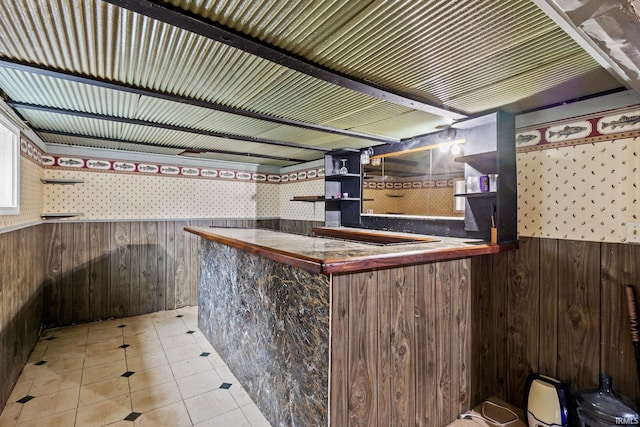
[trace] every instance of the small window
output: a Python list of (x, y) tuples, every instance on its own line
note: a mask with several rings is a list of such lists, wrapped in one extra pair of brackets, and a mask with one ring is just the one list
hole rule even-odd
[(0, 215), (15, 215), (19, 213), (19, 191), (20, 187), (19, 182), (20, 174), (19, 170), (20, 164), (19, 131), (11, 122), (0, 114)]

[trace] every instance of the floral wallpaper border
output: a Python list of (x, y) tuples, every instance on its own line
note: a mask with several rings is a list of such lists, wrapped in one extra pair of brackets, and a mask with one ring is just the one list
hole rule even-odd
[(430, 188), (435, 188), (454, 187), (454, 182), (453, 178), (448, 180), (438, 180), (416, 181), (390, 182), (378, 182), (368, 181), (363, 182), (363, 188), (378, 189), (395, 189)]
[(151, 176), (157, 175), (170, 177), (249, 181), (265, 182), (275, 184), (324, 178), (324, 167), (308, 169), (300, 171), (282, 174), (272, 174), (249, 172), (229, 169), (180, 166), (168, 164), (153, 163), (91, 158), (54, 156), (44, 153), (41, 149), (26, 138), (22, 136), (20, 145), (22, 154), (36, 163), (47, 169), (72, 170), (80, 169), (84, 172), (103, 172), (146, 175)]
[(519, 153), (602, 142), (625, 138), (634, 138), (640, 136), (640, 109), (638, 105), (624, 110), (617, 110), (614, 114), (599, 116), (589, 116), (574, 118), (564, 121), (555, 122), (546, 126), (537, 128), (526, 128), (518, 129), (516, 133), (516, 151)]

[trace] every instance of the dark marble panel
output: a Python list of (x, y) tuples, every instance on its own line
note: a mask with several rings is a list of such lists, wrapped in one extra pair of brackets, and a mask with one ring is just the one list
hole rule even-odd
[[(368, 229), (421, 234), (438, 236), (462, 238), (471, 237), (465, 230), (465, 223), (463, 220), (442, 218), (417, 218), (393, 216), (371, 216), (363, 215), (361, 219), (361, 227)], [(479, 235), (477, 238), (483, 237)]]
[(326, 426), (328, 422), (329, 318), (329, 276), (312, 273), (202, 238), (200, 294), (199, 292), (199, 327), (247, 390), (251, 397), (274, 426)]

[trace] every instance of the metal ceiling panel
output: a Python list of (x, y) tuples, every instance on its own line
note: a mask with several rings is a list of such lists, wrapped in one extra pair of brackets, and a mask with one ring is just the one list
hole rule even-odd
[(5, 68), (0, 68), (0, 85), (11, 100), (38, 105), (44, 105), (59, 108), (124, 117), (135, 117), (138, 106), (139, 96), (132, 94), (93, 86)]
[(38, 134), (44, 142), (50, 143), (95, 148), (119, 150), (148, 153), (152, 154), (177, 155), (185, 150), (179, 149), (156, 147), (151, 147), (138, 144), (113, 141), (100, 140), (100, 139), (73, 137), (44, 132), (39, 132)]
[[(459, 0), (415, 1), (403, 7), (392, 1), (332, 1), (314, 2), (285, 0), (244, 2), (235, 0), (211, 2), (203, 0), (164, 0), (174, 5), (286, 50), (334, 70), (472, 113), (483, 111), (487, 104), (482, 97), (489, 87), (517, 79), (520, 74), (555, 63), (558, 68), (571, 70), (573, 64), (570, 59), (576, 55), (585, 57), (584, 51), (541, 10), (531, 0), (516, 0), (506, 3), (499, 0)], [(600, 66), (593, 58), (587, 57), (590, 63), (585, 65), (587, 74)], [(603, 72), (607, 87), (619, 86), (614, 78)], [(512, 92), (510, 97), (515, 102), (529, 96), (529, 89), (522, 95)], [(584, 96), (589, 88), (582, 88), (567, 97)], [(544, 76), (539, 76), (542, 83), (540, 90), (545, 90)], [(575, 76), (567, 75), (564, 81), (571, 81)], [(468, 102), (470, 98), (482, 100), (476, 103)], [(469, 96), (476, 91), (478, 96)], [(466, 100), (457, 101), (460, 96)]]
[[(460, 112), (475, 113), (501, 108), (515, 113), (618, 88), (620, 84), (531, 0), (417, 0), (400, 4), (393, 0), (252, 0), (165, 0), (159, 1), (131, 0), (129, 6), (176, 7), (266, 44), (312, 65), (344, 76)], [(99, 0), (13, 0), (0, 3), (0, 59), (25, 63), (145, 90), (183, 96), (283, 118), (391, 138), (409, 138), (436, 130), (447, 119), (361, 93), (292, 69), (212, 39)], [(371, 140), (276, 123), (154, 97), (147, 92), (129, 93), (62, 78), (58, 73), (56, 78), (0, 66), (0, 88), (7, 100), (106, 115), (175, 126), (168, 129), (31, 110), (13, 104), (34, 127), (119, 140), (99, 143), (137, 146), (121, 140), (142, 141), (159, 145), (158, 152), (177, 145), (192, 148), (242, 151), (246, 153), (312, 159), (322, 157), (321, 151), (235, 140), (233, 134), (282, 142), (330, 148), (363, 147), (377, 144)], [(83, 145), (85, 139), (56, 135), (56, 143)], [(177, 130), (190, 127), (208, 131), (211, 135), (199, 135)]]
[[(11, 58), (48, 65), (57, 69), (66, 70), (148, 88), (260, 111), (268, 111), (276, 115), (320, 123), (347, 112), (349, 108), (363, 108), (378, 103), (377, 99), (331, 85), (230, 47), (96, 0), (18, 0), (9, 5), (2, 4), (0, 11), (6, 19), (0, 25), (2, 31), (39, 35), (35, 38), (30, 38), (0, 41), (0, 52)], [(15, 15), (24, 17), (16, 25), (1, 27)], [(45, 51), (57, 52), (48, 56)], [(304, 104), (295, 101), (303, 98)], [(282, 92), (285, 87), (290, 95)]]

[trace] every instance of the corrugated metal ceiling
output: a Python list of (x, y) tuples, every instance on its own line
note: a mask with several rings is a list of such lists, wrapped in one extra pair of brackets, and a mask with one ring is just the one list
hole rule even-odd
[[(410, 138), (434, 131), (451, 119), (413, 106), (412, 101), (468, 115), (500, 108), (516, 113), (617, 88), (621, 85), (530, 0), (439, 0), (383, 1), (324, 0), (230, 1), (192, 0), (152, 1), (48, 0), (0, 1), (0, 86), (8, 102), (36, 129), (44, 142), (147, 152), (173, 153), (183, 149), (209, 151), (208, 157), (237, 161), (281, 166), (322, 157), (325, 149), (351, 147), (358, 148)], [(310, 72), (295, 71), (278, 62), (282, 52), (309, 65)], [(207, 29), (213, 25), (230, 31), (231, 39), (208, 36)], [(267, 52), (265, 57), (237, 48), (255, 42)], [(156, 11), (156, 19), (119, 7), (123, 5)], [(372, 88), (365, 93), (341, 83), (343, 77)], [(327, 81), (313, 71), (319, 69), (335, 75)], [(398, 102), (383, 91), (409, 99), (409, 103)], [(230, 112), (211, 109), (210, 105), (234, 109)], [(202, 131), (214, 132), (216, 136), (197, 134)]]

